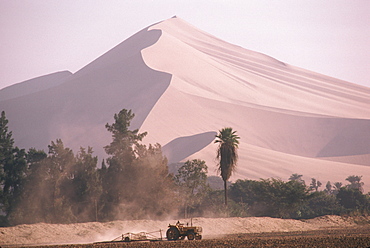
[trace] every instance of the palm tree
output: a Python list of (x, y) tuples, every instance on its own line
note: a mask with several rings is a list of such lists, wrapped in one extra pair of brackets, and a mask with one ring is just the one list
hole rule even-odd
[(291, 175), (289, 179), (289, 181), (296, 181), (300, 183), (305, 184), (305, 182), (302, 178), (303, 175), (300, 175), (296, 173), (295, 173)]
[(220, 130), (218, 135), (216, 137), (215, 143), (220, 143), (217, 152), (217, 160), (219, 161), (218, 165), (218, 169), (224, 182), (225, 198), (225, 205), (227, 205), (227, 181), (235, 170), (238, 157), (237, 154), (237, 150), (239, 142), (240, 137), (236, 135), (236, 131), (233, 131), (231, 127), (227, 127)]
[(351, 175), (353, 176), (349, 176), (345, 179), (350, 182), (350, 185), (347, 185), (348, 188), (353, 189), (357, 189), (361, 191), (362, 193), (363, 191), (363, 187), (364, 183), (362, 181), (361, 183), (362, 177), (363, 176), (359, 176)]

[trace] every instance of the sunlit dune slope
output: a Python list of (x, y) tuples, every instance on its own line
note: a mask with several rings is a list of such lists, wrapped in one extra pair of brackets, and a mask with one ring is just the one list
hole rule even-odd
[[(370, 165), (370, 161), (365, 161), (357, 158), (370, 153), (370, 89), (285, 64), (271, 57), (230, 44), (195, 28), (177, 17), (150, 27), (150, 30), (159, 30), (163, 33), (156, 43), (142, 51), (144, 60), (149, 67), (172, 74), (171, 83), (148, 116), (141, 129), (150, 132), (149, 142), (157, 141), (166, 144), (174, 136), (187, 136), (208, 131), (216, 131), (223, 127), (230, 126), (237, 130), (241, 138), (239, 153), (239, 167), (234, 178), (264, 178), (273, 176), (286, 179), (293, 173), (304, 174), (309, 181), (312, 176), (320, 180), (343, 181), (349, 175), (355, 174), (363, 175), (365, 180), (370, 171), (369, 167), (360, 165)], [(211, 137), (202, 137), (210, 142), (207, 147), (187, 158), (204, 158), (213, 169), (216, 147)], [(194, 138), (193, 143), (201, 142), (200, 138)]]
[(178, 18), (173, 18), (148, 28), (152, 30), (159, 30), (163, 33), (156, 43), (143, 50), (143, 56), (147, 65), (154, 69), (170, 73), (175, 77), (171, 85), (182, 92), (226, 102), (247, 106), (253, 104), (266, 107), (271, 107), (280, 110), (290, 110), (312, 114), (325, 115), (337, 117), (370, 118), (370, 113), (368, 109), (370, 102), (370, 89), (301, 69), (290, 66), (268, 56), (233, 45), (218, 39), (195, 28)]
[(289, 65), (263, 54), (245, 49), (221, 40), (194, 27), (179, 18), (172, 18), (143, 29), (92, 62), (74, 74), (64, 78), (62, 83), (18, 97), (0, 99), (0, 109), (5, 110), (17, 146), (46, 149), (50, 141), (61, 138), (66, 145), (76, 150), (80, 147), (92, 146), (100, 159), (106, 157), (103, 148), (112, 140), (104, 125), (113, 121), (113, 115), (124, 108), (133, 110), (136, 115), (131, 127), (149, 132), (144, 143), (160, 143), (170, 163), (195, 158), (206, 160), (211, 175), (216, 173), (215, 159), (217, 146), (212, 142), (219, 129), (229, 126), (236, 130), (240, 138), (238, 170), (232, 179), (279, 177), (285, 180), (293, 173), (304, 174), (306, 181), (313, 177), (325, 184), (327, 180), (344, 182), (348, 175), (362, 175), (366, 190), (370, 189), (370, 145), (370, 89)]

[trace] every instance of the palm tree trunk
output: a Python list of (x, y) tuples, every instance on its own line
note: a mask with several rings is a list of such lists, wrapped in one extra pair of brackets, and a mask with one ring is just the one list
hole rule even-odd
[(225, 206), (227, 206), (227, 182), (228, 181), (224, 180), (224, 190), (225, 202)]

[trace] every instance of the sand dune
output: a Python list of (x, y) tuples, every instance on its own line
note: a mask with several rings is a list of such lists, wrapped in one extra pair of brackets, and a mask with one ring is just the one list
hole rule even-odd
[[(153, 26), (149, 30), (161, 30), (162, 34), (157, 43), (142, 50), (143, 57), (147, 65), (154, 69), (172, 74), (171, 83), (143, 124), (142, 130), (148, 130), (158, 142), (168, 142), (168, 134), (186, 136), (193, 133), (190, 127), (201, 130), (217, 130), (221, 127), (232, 126), (241, 136), (239, 168), (234, 178), (252, 178), (279, 177), (286, 180), (291, 174), (299, 171), (308, 181), (312, 176), (322, 181), (343, 181), (348, 175), (357, 174), (363, 175), (365, 180), (370, 171), (368, 167), (361, 166), (370, 164), (362, 160), (361, 165), (355, 165), (359, 160), (354, 156), (363, 156), (370, 153), (370, 110), (370, 89), (318, 74), (288, 65), (270, 57), (224, 42), (189, 25), (179, 18), (174, 18)], [(211, 144), (188, 158), (205, 158), (208, 164), (214, 165), (215, 152), (216, 146)], [(162, 131), (159, 127), (170, 121), (174, 125)], [(168, 116), (170, 120), (156, 120), (160, 113), (164, 116)], [(345, 156), (346, 160), (335, 159)], [(164, 51), (167, 56), (160, 56)], [(201, 141), (194, 139), (194, 144)]]
[(230, 126), (236, 130), (241, 138), (238, 170), (232, 179), (253, 179), (275, 177), (287, 180), (292, 173), (304, 174), (306, 181), (315, 178), (325, 184), (327, 180), (344, 182), (348, 175), (362, 175), (367, 192), (370, 188), (370, 125), (370, 89), (286, 64), (274, 58), (225, 42), (194, 27), (179, 18), (172, 18), (145, 28), (72, 75), (68, 75), (61, 84), (14, 98), (0, 98), (0, 109), (5, 110), (17, 145), (21, 147), (46, 149), (51, 140), (61, 138), (67, 146), (76, 150), (80, 147), (92, 146), (100, 158), (106, 157), (102, 147), (110, 143), (110, 135), (104, 128), (105, 123), (113, 121), (113, 115), (124, 108), (133, 110), (136, 115), (131, 127), (149, 132), (144, 143), (160, 143), (172, 163), (194, 158), (206, 160), (211, 175), (216, 173), (216, 146), (213, 142), (214, 134), (223, 127)]
[(72, 73), (67, 71), (63, 71), (59, 72), (53, 73), (32, 79), (16, 84), (7, 87), (0, 90), (0, 101), (4, 101), (10, 99), (24, 96), (30, 94), (48, 89), (56, 86), (66, 81), (68, 77), (72, 75)]

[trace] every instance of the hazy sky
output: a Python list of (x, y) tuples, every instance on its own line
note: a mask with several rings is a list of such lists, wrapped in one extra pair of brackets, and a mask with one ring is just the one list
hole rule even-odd
[(253, 1), (245, 0), (157, 0), (100, 0), (58, 0), (0, 0), (0, 89), (9, 85), (39, 76), (62, 70), (75, 72), (93, 60), (143, 28), (176, 15), (193, 25), (224, 40), (254, 51), (262, 52), (286, 63), (362, 85), (370, 86), (370, 0), (278, 0), (272, 1), (257, 0)]

